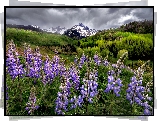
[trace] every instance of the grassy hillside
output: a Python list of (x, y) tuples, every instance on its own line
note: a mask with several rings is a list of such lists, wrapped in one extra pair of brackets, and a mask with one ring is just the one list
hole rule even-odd
[(54, 50), (57, 49), (59, 54), (69, 63), (73, 60), (76, 54), (77, 54), (80, 58), (83, 52), (87, 55), (91, 56), (91, 57), (95, 54), (96, 50), (103, 58), (107, 56), (110, 61), (115, 62), (117, 61), (117, 56), (119, 56), (120, 52), (124, 51), (128, 51), (128, 60), (126, 63), (134, 62), (136, 64), (131, 64), (133, 65), (137, 64), (137, 61), (140, 60), (146, 61), (148, 59), (153, 61), (153, 33), (143, 34), (127, 32), (123, 32), (115, 29), (116, 30), (105, 30), (101, 32), (99, 32), (95, 35), (79, 40), (75, 40), (64, 35), (52, 34), (43, 33), (32, 31), (23, 30), (21, 29), (7, 28), (6, 32), (6, 36), (7, 44), (9, 40), (13, 39), (15, 43), (17, 46), (17, 48), (22, 55), (23, 51), (23, 44), (25, 43), (30, 44), (30, 45), (33, 50), (37, 46), (39, 46), (41, 53), (42, 54), (46, 56), (47, 53), (50, 57), (54, 55)]
[(32, 31), (24, 30), (22, 29), (8, 28), (6, 30), (6, 39), (8, 40), (13, 39), (18, 46), (25, 42), (29, 44), (35, 45), (38, 46), (59, 46), (71, 44), (73, 45), (75, 41), (74, 41), (71, 39), (63, 35), (63, 36), (56, 34), (51, 34), (43, 33)]
[[(76, 53), (76, 49), (77, 41), (72, 39), (68, 37), (63, 35), (53, 34), (42, 33), (33, 31), (23, 30), (24, 29), (7, 28), (6, 31), (6, 39), (7, 43), (12, 39), (17, 46), (18, 51), (19, 49), (20, 54), (23, 54), (23, 47), (24, 43), (30, 44), (30, 47), (33, 49), (35, 49), (37, 45), (39, 47), (42, 54), (46, 56), (45, 53), (49, 55), (49, 56), (53, 56), (54, 54), (54, 50), (57, 49), (59, 53), (60, 55), (61, 53), (61, 57), (66, 58), (68, 58), (64, 56), (67, 55), (75, 55)], [(74, 58), (74, 56), (70, 56), (69, 58)]]

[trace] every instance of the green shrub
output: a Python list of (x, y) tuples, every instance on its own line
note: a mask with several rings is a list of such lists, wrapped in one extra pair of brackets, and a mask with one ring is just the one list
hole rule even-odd
[(100, 54), (102, 57), (105, 57), (110, 54), (110, 51), (107, 49), (103, 49)]
[(100, 48), (98, 47), (92, 47), (91, 50), (91, 56), (94, 56), (95, 52), (101, 53), (100, 52)]
[(117, 58), (120, 58), (125, 52), (129, 52), (127, 50), (123, 49), (119, 51), (117, 55)]
[(114, 56), (118, 54), (117, 52), (118, 52), (123, 49), (128, 50), (128, 55), (129, 59), (134, 60), (139, 60), (137, 59), (146, 60), (151, 59), (152, 61), (153, 57), (153, 43), (151, 38), (146, 38), (141, 35), (135, 34), (133, 34), (127, 37), (122, 38), (121, 41), (117, 41), (113, 42), (111, 48), (110, 46), (110, 51), (113, 52)]
[(78, 47), (76, 50), (79, 57), (82, 56), (83, 52), (83, 50), (82, 49)]
[(87, 47), (89, 48), (84, 48), (83, 50), (85, 55), (91, 56), (91, 47)]

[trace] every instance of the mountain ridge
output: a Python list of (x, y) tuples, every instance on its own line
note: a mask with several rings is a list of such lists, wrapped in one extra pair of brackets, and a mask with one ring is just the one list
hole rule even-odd
[(89, 27), (84, 25), (83, 23), (79, 23), (78, 25), (75, 25), (70, 28), (70, 29), (64, 27), (56, 26), (58, 27), (53, 27), (46, 29), (42, 29), (39, 27), (35, 25), (22, 25), (10, 24), (6, 24), (6, 27), (21, 29), (35, 31), (40, 32), (53, 33), (55, 34), (66, 35), (73, 38), (80, 38), (78, 39), (94, 35), (99, 31), (94, 29), (89, 29)]

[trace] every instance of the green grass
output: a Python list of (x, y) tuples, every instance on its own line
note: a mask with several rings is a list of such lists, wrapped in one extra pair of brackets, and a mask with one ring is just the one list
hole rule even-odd
[(12, 39), (14, 40), (15, 44), (17, 44), (19, 46), (23, 45), (26, 41), (26, 43), (38, 46), (58, 46), (70, 44), (76, 43), (74, 42), (76, 41), (72, 41), (74, 40), (66, 36), (62, 36), (57, 34), (53, 34), (41, 33), (33, 31), (27, 31), (22, 29), (8, 28), (6, 30), (6, 40), (8, 41)]

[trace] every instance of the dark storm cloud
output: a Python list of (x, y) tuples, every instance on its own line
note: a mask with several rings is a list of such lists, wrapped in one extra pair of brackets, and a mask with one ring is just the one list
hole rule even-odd
[[(59, 26), (69, 28), (79, 23), (82, 23), (90, 28), (95, 29), (105, 29), (117, 27), (127, 22), (130, 22), (135, 20), (135, 18), (140, 20), (147, 19), (152, 20), (153, 18), (153, 9), (145, 8), (7, 8), (6, 13), (6, 22), (9, 24), (13, 24), (32, 25), (36, 25), (42, 28), (46, 28), (47, 29), (51, 27), (55, 27)], [(130, 18), (125, 19), (123, 20), (124, 16), (125, 18), (126, 16), (130, 16)]]
[(153, 18), (153, 8), (138, 8), (134, 13), (133, 11), (133, 15), (139, 18), (140, 19), (145, 19), (152, 20)]
[(34, 25), (42, 26), (44, 25), (48, 25), (48, 26), (52, 24), (50, 23), (58, 23), (58, 26), (61, 22), (65, 22), (63, 20), (63, 16), (57, 13), (57, 10), (50, 9), (46, 8), (7, 8), (6, 13), (6, 18), (7, 22), (11, 21), (15, 21), (17, 25), (18, 23), (21, 24), (23, 23), (25, 25), (29, 24), (29, 25), (33, 24)]
[(121, 8), (109, 8), (108, 13), (111, 14), (119, 11)]

